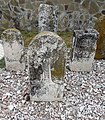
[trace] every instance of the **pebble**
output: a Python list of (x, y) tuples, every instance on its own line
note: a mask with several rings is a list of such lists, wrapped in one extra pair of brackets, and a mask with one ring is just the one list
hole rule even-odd
[(13, 110), (14, 106), (11, 104), (8, 106), (9, 110)]
[(63, 102), (30, 102), (30, 99), (28, 98), (28, 94), (30, 90), (29, 86), (30, 80), (29, 82), (29, 78), (26, 73), (22, 73), (18, 71), (16, 73), (7, 71), (4, 69), (0, 69), (0, 120), (105, 120), (105, 60), (96, 60), (94, 61), (93, 70), (90, 72), (75, 72), (69, 71), (67, 68), (64, 83), (65, 88), (64, 91), (64, 98)]

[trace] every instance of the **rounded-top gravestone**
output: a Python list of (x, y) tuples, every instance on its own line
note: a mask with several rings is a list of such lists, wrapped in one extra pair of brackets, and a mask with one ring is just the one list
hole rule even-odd
[(30, 81), (31, 89), (31, 99), (35, 101), (54, 101), (56, 100), (61, 101), (63, 96), (63, 90), (64, 86), (63, 85), (63, 81), (65, 70), (65, 62), (66, 46), (64, 42), (61, 37), (60, 38), (57, 34), (50, 32), (42, 32), (36, 36), (35, 37), (30, 44), (28, 48), (28, 64)]
[(13, 29), (8, 29), (3, 32), (1, 36), (1, 37), (3, 41), (4, 53), (5, 55), (6, 69), (12, 71), (19, 71), (17, 70), (22, 71), (25, 69), (25, 65), (22, 61), (23, 52), (24, 46), (24, 42), (22, 38), (22, 36), (19, 30), (15, 29), (11, 28)]

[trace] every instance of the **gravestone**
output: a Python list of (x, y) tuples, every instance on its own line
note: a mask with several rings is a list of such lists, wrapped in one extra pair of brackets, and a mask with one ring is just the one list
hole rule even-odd
[(22, 36), (19, 30), (15, 29), (8, 29), (6, 30), (2, 33), (1, 37), (3, 41), (4, 53), (5, 55), (6, 69), (12, 71), (16, 71), (20, 70), (18, 71), (23, 71), (25, 68), (25, 63), (21, 60), (24, 58), (22, 58), (23, 56), (24, 42), (22, 38)]
[(97, 42), (97, 47), (95, 57), (95, 59), (105, 59), (105, 16), (101, 16), (101, 18), (100, 16), (96, 22), (96, 25), (95, 26), (100, 35), (100, 36)]
[(90, 71), (92, 68), (92, 64), (94, 59), (96, 48), (96, 43), (99, 36), (99, 33), (94, 29), (90, 29), (86, 30), (75, 30), (74, 33), (73, 42), (71, 52), (70, 68), (73, 71)]
[(29, 74), (31, 90), (31, 100), (36, 101), (53, 101), (57, 100), (58, 101), (62, 101), (64, 85), (63, 86), (64, 79), (63, 81), (65, 70), (65, 62), (66, 46), (64, 42), (61, 37), (60, 37), (56, 34), (52, 32), (44, 31), (46, 32), (42, 32), (36, 36), (35, 37), (32, 41), (28, 47), (28, 62)]
[(40, 32), (45, 31), (57, 32), (58, 26), (58, 7), (56, 6), (45, 4), (40, 4), (38, 11), (39, 15), (38, 18), (39, 26), (39, 30)]
[(4, 68), (5, 66), (4, 53), (3, 45), (3, 41), (1, 39), (0, 41), (0, 68)]
[(0, 40), (0, 60), (4, 58), (4, 51), (3, 46), (3, 42), (4, 41)]

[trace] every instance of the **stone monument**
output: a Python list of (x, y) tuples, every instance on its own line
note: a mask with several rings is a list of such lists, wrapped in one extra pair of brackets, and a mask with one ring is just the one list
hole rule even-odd
[(105, 59), (105, 16), (102, 16), (98, 18), (96, 22), (96, 25), (95, 26), (100, 35), (100, 36), (97, 42), (97, 47), (95, 57), (95, 59)]
[(56, 6), (45, 4), (40, 4), (38, 11), (39, 11), (38, 19), (39, 25), (39, 31), (42, 31), (40, 32), (45, 31), (57, 32), (58, 26), (58, 7)]
[(20, 70), (18, 71), (23, 71), (25, 68), (25, 62), (24, 64), (22, 60), (23, 58), (22, 59), (23, 56), (24, 42), (22, 38), (22, 36), (19, 30), (15, 29), (9, 29), (5, 30), (2, 34), (1, 37), (3, 41), (4, 53), (5, 55), (6, 69), (12, 71), (16, 71)]
[(65, 65), (66, 47), (65, 43), (64, 42), (61, 37), (60, 37), (56, 34), (52, 32), (48, 32), (47, 31), (39, 33), (37, 36), (36, 35), (28, 47), (28, 64), (29, 76), (30, 80), (31, 92), (30, 96), (31, 100), (36, 101), (62, 101), (63, 95), (63, 91), (64, 87), (63, 83), (64, 81)]
[(73, 42), (71, 52), (70, 67), (71, 70), (74, 71), (91, 71), (92, 67), (92, 64), (94, 59), (96, 48), (96, 43), (99, 36), (99, 33), (94, 29), (88, 29), (86, 30), (75, 30), (74, 33)]

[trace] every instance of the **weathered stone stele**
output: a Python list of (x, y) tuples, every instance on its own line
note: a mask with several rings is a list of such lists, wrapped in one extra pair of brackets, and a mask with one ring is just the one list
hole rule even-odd
[(94, 29), (87, 29), (86, 31), (82, 30), (78, 30), (74, 31), (73, 43), (72, 46), (71, 53), (70, 68), (73, 71), (91, 71), (92, 67), (92, 64), (94, 60), (95, 53), (96, 47), (96, 43), (99, 36), (99, 33)]
[(101, 16), (97, 21), (96, 24), (96, 28), (100, 35), (100, 36), (97, 42), (97, 47), (95, 57), (95, 59), (105, 59), (105, 16)]
[(23, 51), (24, 47), (24, 42), (22, 38), (22, 36), (19, 30), (15, 29), (9, 29), (5, 30), (2, 34), (1, 37), (3, 41), (4, 53), (5, 55), (6, 69), (12, 71), (16, 71), (20, 70), (18, 71), (23, 71), (25, 68), (25, 63), (22, 62)]
[(32, 101), (62, 101), (63, 95), (64, 84), (63, 86), (64, 79), (63, 81), (65, 70), (65, 62), (66, 46), (64, 42), (61, 37), (60, 37), (56, 34), (52, 32), (49, 32), (45, 31), (47, 32), (42, 32), (36, 36), (35, 37), (32, 41), (28, 47), (28, 61), (29, 75), (31, 88), (31, 92), (30, 97)]
[(1, 39), (0, 41), (0, 68), (4, 68), (5, 66), (4, 53), (3, 45), (3, 41)]
[(40, 4), (38, 11), (39, 15), (38, 16), (39, 27), (39, 31), (42, 31), (40, 32), (45, 31), (57, 32), (58, 26), (58, 7), (56, 6), (45, 4)]
[(3, 59), (4, 55), (3, 42), (4, 41), (0, 40), (0, 60)]

